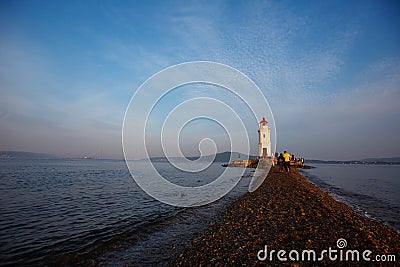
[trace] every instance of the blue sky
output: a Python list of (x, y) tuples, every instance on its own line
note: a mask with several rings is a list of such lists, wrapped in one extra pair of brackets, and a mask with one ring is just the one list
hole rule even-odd
[[(125, 110), (135, 90), (153, 74), (171, 65), (194, 60), (215, 61), (232, 66), (250, 77), (261, 89), (267, 98), (275, 117), (279, 150), (285, 149), (308, 158), (333, 159), (356, 159), (368, 157), (399, 156), (400, 106), (400, 5), (396, 1), (84, 1), (1, 1), (0, 9), (0, 150), (15, 150), (39, 152), (68, 156), (90, 155), (121, 158), (121, 129)], [(257, 144), (253, 142), (254, 152)]]

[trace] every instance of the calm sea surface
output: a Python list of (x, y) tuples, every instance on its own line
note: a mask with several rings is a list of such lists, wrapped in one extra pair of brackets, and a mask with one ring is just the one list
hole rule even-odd
[(305, 170), (304, 173), (308, 178), (312, 182), (324, 190), (331, 193), (340, 200), (348, 204), (356, 210), (364, 215), (388, 224), (400, 232), (400, 165), (381, 165), (327, 164), (310, 164), (318, 168)]
[[(132, 179), (124, 161), (105, 160), (25, 159), (0, 159), (0, 249), (1, 265), (10, 265), (31, 264), (35, 265), (50, 264), (60, 264), (74, 262), (83, 262), (88, 259), (93, 259), (113, 265), (123, 262), (135, 265), (153, 265), (165, 259), (165, 250), (167, 246), (176, 249), (182, 240), (190, 240), (196, 233), (200, 233), (217, 213), (226, 205), (247, 191), (247, 186), (250, 179), (243, 179), (234, 190), (221, 200), (204, 207), (187, 209), (174, 207), (161, 203), (145, 194)], [(167, 163), (156, 163), (157, 168), (167, 176), (170, 181), (184, 185), (203, 185), (213, 180), (225, 169), (216, 162), (200, 174), (191, 174), (180, 172)], [(148, 255), (150, 250), (153, 255)]]

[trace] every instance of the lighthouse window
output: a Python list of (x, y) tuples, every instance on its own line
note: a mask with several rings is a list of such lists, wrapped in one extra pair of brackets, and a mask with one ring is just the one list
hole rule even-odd
[(263, 134), (264, 139), (265, 138), (265, 134)]

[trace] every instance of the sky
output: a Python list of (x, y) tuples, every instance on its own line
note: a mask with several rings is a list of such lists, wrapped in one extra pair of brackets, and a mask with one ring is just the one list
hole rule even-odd
[[(106, 158), (122, 158), (121, 137), (125, 111), (137, 88), (154, 74), (172, 65), (193, 61), (212, 61), (228, 65), (242, 72), (255, 82), (268, 100), (276, 125), (277, 151), (286, 150), (306, 158), (347, 160), (374, 157), (400, 157), (400, 4), (396, 1), (0, 1), (0, 150), (10, 150), (46, 153), (69, 157), (90, 156)], [(207, 137), (219, 139), (219, 153), (227, 148), (225, 132), (217, 125), (207, 121), (202, 123), (196, 122), (182, 132), (182, 150), (189, 155), (196, 140)], [(182, 92), (175, 91), (179, 97), (165, 97), (163, 106), (173, 106), (177, 99), (187, 99), (200, 88), (192, 88)], [(249, 127), (255, 131), (251, 141), (251, 153), (257, 153), (257, 122), (251, 122)], [(160, 154), (160, 147), (151, 147), (152, 156)], [(203, 95), (214, 94), (216, 90), (209, 88), (203, 91)], [(155, 112), (151, 123), (162, 119)]]

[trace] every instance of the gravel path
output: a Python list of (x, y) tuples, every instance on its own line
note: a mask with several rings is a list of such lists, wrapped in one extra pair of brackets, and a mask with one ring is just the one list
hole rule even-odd
[[(212, 223), (204, 236), (192, 241), (191, 245), (186, 250), (170, 263), (171, 266), (250, 266), (264, 264), (272, 265), (313, 266), (328, 265), (351, 266), (382, 265), (382, 262), (372, 262), (376, 255), (395, 255), (396, 261), (385, 264), (392, 266), (400, 265), (400, 234), (389, 227), (360, 215), (343, 203), (337, 202), (330, 196), (306, 180), (297, 170), (292, 170), (289, 174), (281, 173), (273, 167), (261, 187), (255, 192), (246, 194), (230, 206), (220, 217), (216, 222)], [(316, 261), (292, 261), (289, 256), (296, 259), (296, 253), (290, 251), (297, 250), (301, 259), (303, 249), (316, 251)], [(341, 250), (344, 260), (348, 250), (359, 250), (360, 262), (352, 261), (352, 254), (348, 254), (349, 261), (339, 261)], [(331, 260), (327, 251), (319, 261), (322, 250), (328, 250), (330, 246), (337, 253), (332, 251), (332, 257), (336, 255), (337, 260)], [(285, 250), (286, 254), (280, 258), (287, 258), (286, 262), (277, 260), (277, 250)], [(371, 254), (367, 255), (371, 262), (364, 261), (361, 254), (366, 250), (371, 250)], [(337, 241), (342, 238), (346, 240), (347, 246), (341, 249), (337, 245)], [(267, 258), (263, 261), (259, 260), (257, 254), (261, 257), (265, 257), (265, 253), (259, 251), (264, 250), (267, 245)], [(271, 260), (269, 259), (271, 250), (275, 250)], [(306, 252), (305, 259), (310, 259)]]

